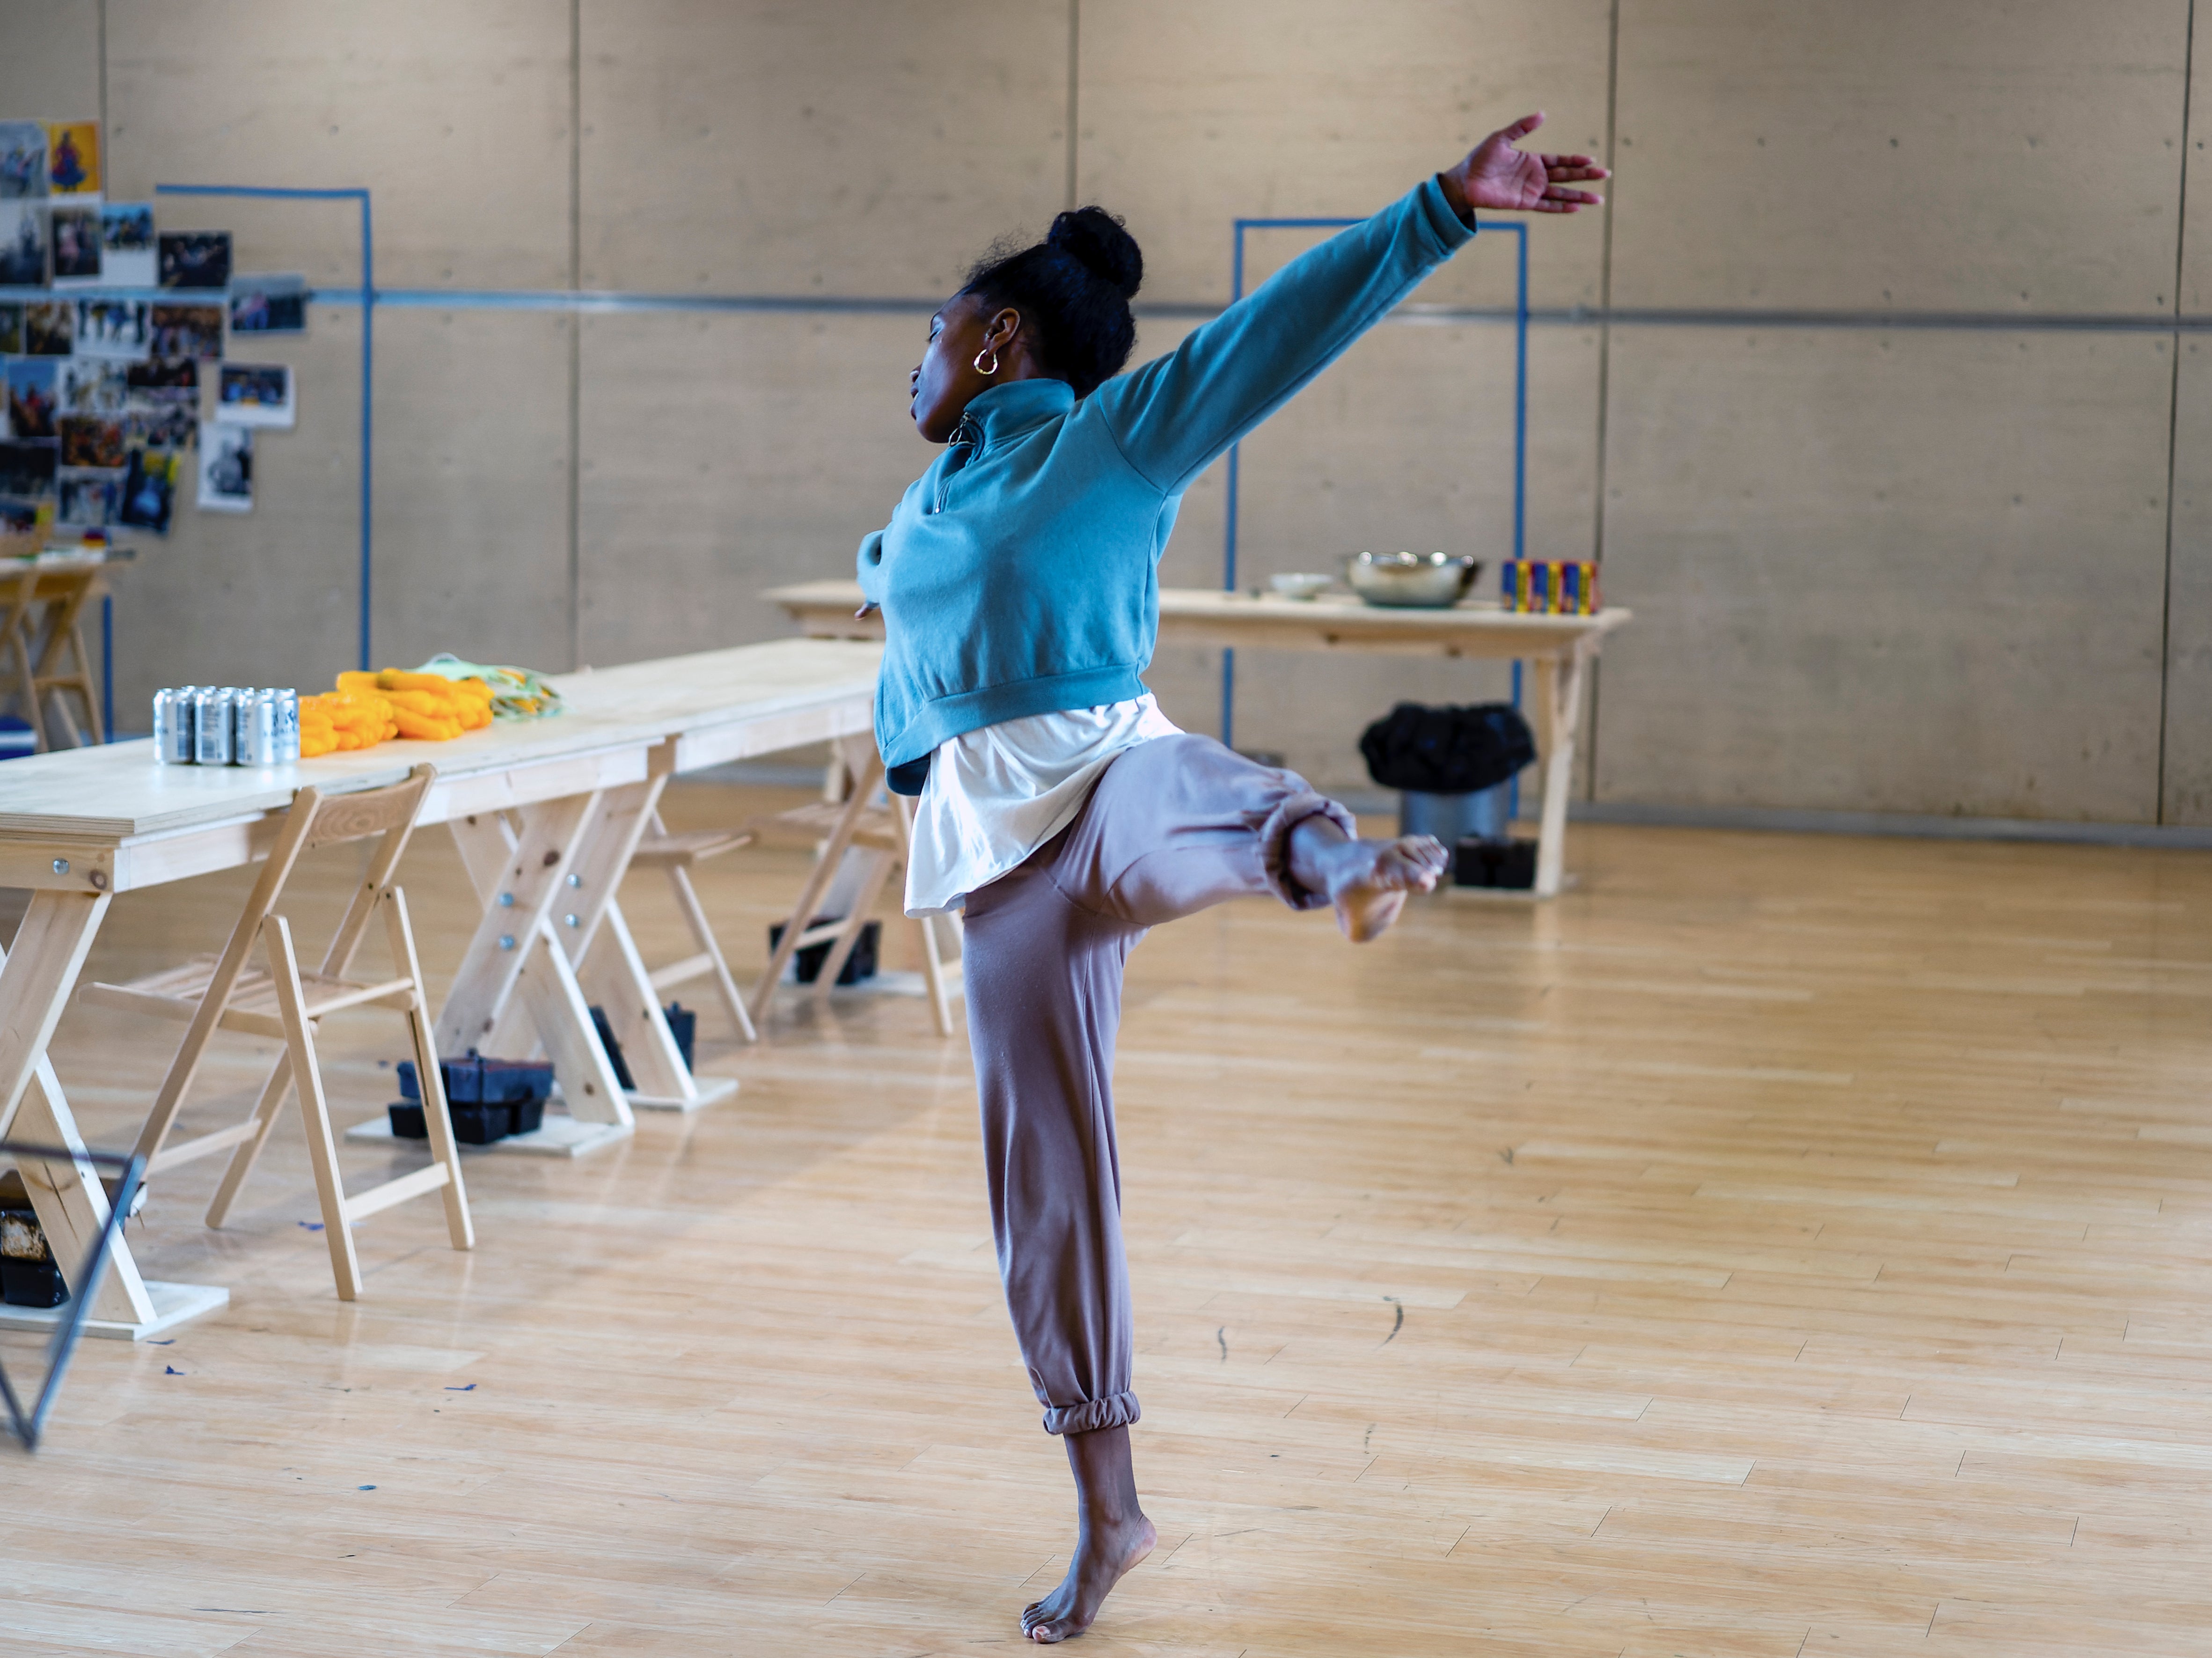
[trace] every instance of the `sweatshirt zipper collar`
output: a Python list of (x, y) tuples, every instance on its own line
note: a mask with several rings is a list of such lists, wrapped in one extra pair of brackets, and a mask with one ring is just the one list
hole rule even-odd
[(951, 477), (994, 447), (1067, 414), (1075, 401), (1072, 389), (1065, 381), (1042, 379), (1014, 381), (990, 387), (973, 398), (963, 410), (947, 446), (947, 454), (939, 477), (933, 513), (946, 510)]

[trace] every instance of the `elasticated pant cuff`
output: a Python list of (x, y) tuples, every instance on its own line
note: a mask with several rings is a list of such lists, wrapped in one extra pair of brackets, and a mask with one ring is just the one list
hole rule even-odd
[(1329, 902), (1326, 893), (1309, 891), (1296, 882), (1290, 873), (1290, 836), (1297, 825), (1314, 817), (1327, 817), (1349, 838), (1358, 839), (1358, 829), (1353, 815), (1339, 803), (1309, 790), (1286, 797), (1271, 812), (1258, 831), (1267, 880), (1276, 895), (1292, 909), (1304, 910), (1322, 907)]
[(1046, 1432), (1057, 1435), (1077, 1434), (1128, 1425), (1139, 1420), (1141, 1413), (1137, 1397), (1133, 1391), (1126, 1391), (1069, 1407), (1048, 1407), (1042, 1422)]

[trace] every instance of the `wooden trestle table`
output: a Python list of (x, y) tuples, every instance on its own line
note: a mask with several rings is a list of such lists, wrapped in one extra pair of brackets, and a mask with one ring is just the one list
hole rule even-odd
[[(570, 1154), (629, 1134), (633, 1105), (687, 1110), (716, 1096), (684, 1066), (615, 898), (622, 875), (670, 775), (869, 731), (879, 647), (795, 639), (554, 677), (567, 708), (560, 717), (495, 725), (441, 744), (402, 741), (268, 768), (162, 767), (145, 740), (37, 756), (0, 765), (0, 885), (33, 890), (27, 914), (0, 969), (0, 1137), (76, 1151), (83, 1145), (46, 1049), (98, 929), (118, 893), (252, 863), (266, 854), (296, 789), (313, 782), (329, 793), (393, 784), (425, 760), (440, 771), (416, 822), (450, 827), (485, 908), (435, 1024), (441, 1053), (500, 1052), (499, 1041), (544, 1043), (571, 1118), (549, 1118), (544, 1149)], [(93, 1303), (90, 1333), (140, 1339), (228, 1300), (221, 1287), (146, 1283), (120, 1238)], [(22, 1169), (64, 1274), (76, 1273), (106, 1208), (91, 1166), (58, 1158)], [(637, 1085), (625, 1096), (588, 1015), (591, 1003), (602, 1004)]]
[[(1518, 660), (1522, 664), (1542, 786), (1535, 880), (1529, 896), (1555, 896), (1563, 884), (1566, 817), (1585, 671), (1607, 634), (1630, 622), (1632, 612), (1616, 606), (1592, 615), (1535, 615), (1504, 611), (1493, 602), (1469, 601), (1449, 609), (1384, 609), (1343, 595), (1303, 601), (1206, 589), (1163, 588), (1159, 596), (1159, 641), (1164, 645), (1370, 653), (1431, 657)], [(782, 606), (810, 636), (820, 639), (881, 640), (884, 634), (880, 612), (855, 617), (862, 597), (856, 581), (824, 580), (777, 588), (765, 595)]]

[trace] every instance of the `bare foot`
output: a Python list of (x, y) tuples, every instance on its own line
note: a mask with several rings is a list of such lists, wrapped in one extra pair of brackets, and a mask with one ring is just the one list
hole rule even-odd
[(1139, 1512), (1133, 1519), (1116, 1521), (1083, 1519), (1077, 1547), (1063, 1582), (1051, 1594), (1025, 1608), (1021, 1618), (1024, 1635), (1037, 1643), (1054, 1643), (1083, 1633), (1094, 1619), (1109, 1592), (1124, 1575), (1150, 1554), (1158, 1537), (1151, 1521)]
[(1334, 903), (1341, 932), (1354, 944), (1370, 942), (1395, 921), (1409, 893), (1431, 891), (1449, 865), (1449, 853), (1439, 841), (1429, 835), (1408, 835), (1389, 841), (1351, 840), (1328, 818), (1314, 817), (1297, 824), (1291, 837), (1291, 875), (1303, 887), (1326, 893)]

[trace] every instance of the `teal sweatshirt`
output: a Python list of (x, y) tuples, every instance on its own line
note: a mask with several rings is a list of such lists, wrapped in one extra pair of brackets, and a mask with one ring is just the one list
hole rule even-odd
[(1389, 208), (1306, 252), (1165, 355), (1101, 385), (1079, 404), (1065, 381), (1027, 379), (993, 386), (973, 398), (945, 451), (905, 493), (888, 526), (863, 539), (857, 559), (865, 597), (883, 609), (889, 636), (875, 699), (876, 739), (900, 793), (919, 793), (930, 753), (948, 739), (1007, 720), (1139, 698), (1158, 635), (1158, 567), (1186, 489), (1201, 471), (1309, 382), (1475, 234), (1455, 215), (1433, 177)]

